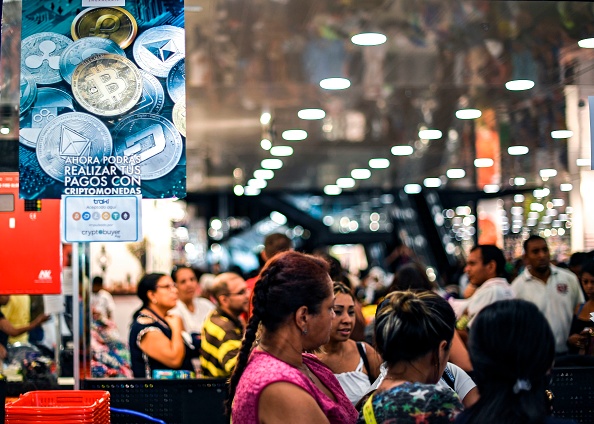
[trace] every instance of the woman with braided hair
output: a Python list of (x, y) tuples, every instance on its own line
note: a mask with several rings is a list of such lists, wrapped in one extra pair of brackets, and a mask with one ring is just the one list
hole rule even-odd
[[(322, 259), (289, 250), (270, 259), (262, 270), (253, 292), (253, 314), (249, 321), (234, 372), (231, 377), (227, 410), (231, 412), (232, 423), (239, 424), (280, 423), (285, 424), (319, 423), (328, 424), (355, 424), (357, 417), (357, 412), (341, 388), (332, 371), (313, 355), (304, 352), (314, 350), (329, 341), (332, 322), (334, 315), (334, 296), (327, 263)], [(254, 344), (259, 329), (260, 339)]]

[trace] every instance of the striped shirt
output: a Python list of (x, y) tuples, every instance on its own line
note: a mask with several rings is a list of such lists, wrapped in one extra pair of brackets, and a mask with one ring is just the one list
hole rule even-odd
[(236, 318), (229, 315), (219, 309), (215, 309), (204, 322), (201, 341), (201, 347), (202, 353), (200, 359), (201, 365), (205, 376), (216, 377), (229, 377), (237, 361), (237, 355), (240, 349), (244, 330), (242, 323)]

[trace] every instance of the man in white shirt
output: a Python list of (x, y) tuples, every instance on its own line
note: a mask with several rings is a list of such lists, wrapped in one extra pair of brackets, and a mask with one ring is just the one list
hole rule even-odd
[(115, 303), (111, 294), (103, 288), (103, 278), (99, 276), (95, 276), (92, 281), (91, 308), (95, 317), (97, 317), (104, 322), (114, 320)]
[(565, 354), (568, 350), (567, 341), (574, 312), (577, 305), (584, 302), (584, 296), (577, 278), (572, 272), (550, 264), (550, 253), (546, 241), (540, 236), (532, 235), (524, 243), (524, 260), (526, 268), (512, 283), (512, 288), (515, 293), (516, 297), (533, 302), (546, 317), (555, 336), (557, 354)]
[(514, 294), (508, 281), (504, 278), (506, 260), (502, 251), (497, 247), (493, 245), (477, 245), (470, 251), (465, 269), (469, 282), (469, 286), (474, 289), (473, 294), (467, 299), (462, 300), (452, 299), (450, 301), (458, 318), (463, 318), (468, 322), (459, 330), (465, 330), (471, 326), (474, 319), (479, 312), (485, 307), (499, 300), (506, 300), (514, 298)]

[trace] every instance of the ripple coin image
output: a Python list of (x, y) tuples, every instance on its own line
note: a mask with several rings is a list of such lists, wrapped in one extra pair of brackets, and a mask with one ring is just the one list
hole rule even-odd
[(84, 109), (94, 114), (109, 117), (119, 116), (131, 110), (138, 102), (142, 94), (142, 77), (138, 68), (127, 58), (112, 54), (99, 54), (86, 59), (77, 66), (72, 77), (72, 91), (75, 98)]
[(42, 32), (29, 36), (22, 40), (21, 45), (21, 68), (29, 72), (33, 77), (37, 84), (54, 84), (62, 81), (62, 77), (59, 71), (59, 63), (61, 55), (66, 48), (72, 43), (72, 40), (60, 34), (49, 32)]
[(112, 149), (112, 140), (110, 132), (102, 121), (91, 115), (78, 112), (71, 112), (59, 116), (50, 121), (43, 129), (39, 135), (36, 152), (39, 165), (51, 177), (59, 181), (65, 181), (65, 167), (69, 159), (75, 161), (82, 157), (101, 158), (111, 155)]
[(164, 176), (173, 170), (181, 158), (183, 150), (183, 142), (179, 133), (171, 122), (160, 115), (152, 114), (135, 114), (122, 119), (113, 130), (114, 150), (114, 156), (130, 157), (136, 155), (140, 158), (141, 180), (153, 180)]
[(185, 56), (185, 31), (181, 28), (167, 25), (152, 28), (140, 34), (134, 43), (133, 50), (133, 55), (138, 66), (157, 77), (166, 78), (174, 65)]
[(86, 59), (96, 54), (103, 54), (107, 53), (125, 56), (123, 49), (116, 43), (110, 39), (97, 37), (86, 37), (76, 41), (66, 48), (60, 58), (60, 72), (65, 81), (70, 84), (72, 80), (72, 75), (76, 66)]
[(108, 38), (114, 41), (123, 49), (131, 45), (135, 38), (138, 30), (138, 26), (134, 17), (126, 9), (119, 7), (94, 7), (83, 10), (74, 19), (71, 28), (72, 39), (77, 40), (86, 37), (95, 37)]

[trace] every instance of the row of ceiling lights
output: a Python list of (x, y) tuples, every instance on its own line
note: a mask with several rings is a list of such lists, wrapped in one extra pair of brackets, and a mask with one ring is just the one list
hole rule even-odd
[[(271, 158), (261, 161), (261, 169), (254, 171), (254, 177), (248, 181), (246, 186), (236, 185), (233, 190), (236, 195), (258, 195), (267, 185), (267, 180), (274, 178), (274, 170), (280, 169), (283, 165), (282, 159)], [(328, 195), (339, 195), (343, 189), (353, 188), (356, 181), (371, 178), (371, 170), (363, 167), (351, 170), (351, 176), (338, 178), (335, 184), (325, 185), (324, 192)], [(383, 44), (387, 41), (387, 37), (380, 33), (362, 33), (352, 36), (351, 41), (355, 44), (361, 46), (371, 46)], [(288, 157), (294, 153), (294, 149), (287, 145), (281, 145), (273, 146), (271, 140), (264, 137), (261, 141), (261, 147), (275, 157)], [(341, 90), (349, 88), (351, 84), (347, 78), (326, 78), (319, 82), (321, 88), (329, 90)], [(512, 80), (505, 84), (506, 89), (513, 91), (529, 90), (535, 86), (534, 80)], [(298, 118), (305, 120), (317, 120), (325, 118), (325, 111), (321, 109), (303, 109), (298, 112)], [(300, 129), (289, 129), (282, 132), (282, 138), (287, 141), (300, 141), (307, 138), (307, 131)], [(479, 118), (483, 115), (480, 110), (472, 108), (465, 108), (454, 112), (457, 118), (463, 120), (471, 120)], [(442, 138), (442, 130), (423, 128), (418, 133), (420, 140), (436, 140)], [(407, 145), (396, 145), (391, 148), (391, 153), (395, 156), (405, 156), (414, 154), (414, 147)], [(371, 158), (368, 164), (370, 169), (384, 169), (390, 167), (390, 161), (385, 158)], [(529, 152), (529, 148), (522, 145), (508, 146), (508, 154), (514, 156), (524, 155)], [(463, 179), (467, 175), (463, 169), (452, 168), (446, 171), (447, 179)], [(566, 139), (573, 136), (573, 132), (569, 130), (555, 130), (551, 132), (551, 139)], [(478, 168), (494, 166), (493, 158), (476, 158), (473, 165)], [(438, 187), (442, 185), (442, 179), (437, 177), (431, 177), (424, 180), (424, 186), (429, 187)], [(412, 194), (421, 192), (421, 186), (417, 184), (408, 184), (404, 187), (405, 193)], [(594, 48), (594, 38), (579, 40), (578, 45), (584, 48)], [(544, 180), (557, 174), (557, 170), (549, 169), (543, 169), (539, 173)], [(269, 125), (273, 116), (268, 112), (261, 114), (260, 121), (262, 125)], [(488, 193), (493, 193), (499, 191), (499, 185), (486, 185), (483, 190)], [(578, 166), (590, 166), (591, 159), (581, 158), (576, 161)], [(523, 185), (526, 181), (523, 177), (514, 178), (514, 185)], [(571, 184), (561, 184), (561, 191), (571, 190)]]

